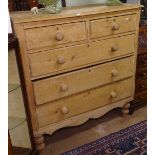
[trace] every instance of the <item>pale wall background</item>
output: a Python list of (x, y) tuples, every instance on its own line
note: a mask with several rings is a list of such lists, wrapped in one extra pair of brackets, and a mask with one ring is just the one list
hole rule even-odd
[(107, 1), (105, 0), (66, 0), (67, 4), (67, 6), (80, 5), (93, 4), (100, 3), (104, 3)]
[[(67, 6), (81, 5), (92, 4), (100, 3), (104, 3), (108, 0), (66, 0), (67, 4)], [(141, 1), (139, 0), (127, 0), (128, 3), (138, 3)]]
[(140, 0), (127, 0), (127, 3), (140, 3)]

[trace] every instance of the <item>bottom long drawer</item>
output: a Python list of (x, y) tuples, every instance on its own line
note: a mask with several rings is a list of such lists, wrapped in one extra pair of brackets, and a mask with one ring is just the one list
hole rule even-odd
[(147, 90), (146, 90), (139, 92), (135, 94), (135, 98), (134, 102), (140, 102), (147, 101)]
[(39, 126), (40, 128), (45, 126), (71, 117), (88, 111), (95, 109), (125, 98), (132, 96), (134, 91), (133, 90), (134, 83), (133, 78), (130, 78), (122, 81), (116, 82), (112, 84), (92, 89), (88, 91), (73, 95), (54, 101), (37, 107), (37, 113)]

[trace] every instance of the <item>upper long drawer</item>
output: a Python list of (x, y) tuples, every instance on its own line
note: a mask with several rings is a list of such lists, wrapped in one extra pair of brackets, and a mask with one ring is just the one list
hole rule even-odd
[(137, 26), (136, 17), (133, 13), (132, 15), (127, 15), (115, 17), (107, 18), (92, 20), (90, 23), (90, 32), (91, 38), (95, 38), (104, 36), (109, 35), (117, 34), (125, 32), (127, 32), (135, 30)]
[(134, 73), (134, 57), (132, 56), (133, 57), (128, 57), (126, 58), (95, 66), (80, 70), (69, 73), (64, 74), (57, 76), (33, 82), (34, 92), (36, 103), (37, 105), (41, 104), (67, 96), (87, 90), (93, 88), (113, 82), (122, 79), (126, 78), (133, 75)]
[(121, 56), (134, 52), (134, 35), (132, 34), (133, 35), (122, 36), (114, 38), (98, 41), (93, 42), (90, 44), (86, 44), (69, 47), (58, 49), (46, 51), (30, 54), (29, 55), (30, 64), (31, 76), (34, 78), (38, 76), (40, 76), (48, 74), (54, 74), (63, 72), (64, 70), (68, 70), (76, 68), (80, 68), (82, 66), (97, 62), (115, 58)]
[(26, 37), (27, 47), (28, 50), (35, 49), (43, 47), (54, 47), (60, 44), (76, 42), (77, 41), (85, 40), (86, 38), (86, 31), (85, 22), (77, 22), (79, 23), (74, 23), (59, 25), (49, 26), (36, 28), (26, 29), (25, 32)]

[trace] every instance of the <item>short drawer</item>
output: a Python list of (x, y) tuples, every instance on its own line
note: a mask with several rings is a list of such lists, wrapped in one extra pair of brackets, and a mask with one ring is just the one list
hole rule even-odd
[(38, 106), (36, 110), (38, 118), (39, 128), (43, 127), (52, 123), (55, 123), (60, 121), (80, 114), (97, 108), (102, 107), (106, 105), (132, 96), (133, 94), (133, 80), (132, 78), (121, 81), (113, 83), (113, 84), (97, 88), (84, 92), (67, 97), (64, 98), (59, 100), (42, 105)]
[(138, 54), (148, 53), (147, 52), (147, 31), (146, 33), (147, 29), (146, 26), (140, 26), (139, 29), (140, 27), (139, 32), (138, 47)]
[(137, 62), (137, 69), (146, 68), (147, 66), (147, 54), (141, 54), (143, 55), (138, 55)]
[(92, 20), (90, 23), (90, 29), (91, 27), (90, 32), (91, 38), (95, 38), (104, 36), (108, 35), (112, 35), (122, 33), (131, 31), (135, 30), (137, 26), (135, 25), (137, 25), (136, 18), (135, 14), (131, 14), (133, 15), (127, 15), (115, 17), (100, 19)]
[(137, 92), (147, 89), (147, 80), (140, 80), (136, 81), (136, 92)]
[(36, 104), (38, 105), (55, 100), (77, 93), (93, 88), (110, 83), (111, 83), (118, 80), (126, 78), (133, 75), (134, 71), (134, 61), (133, 57), (130, 57), (122, 59), (103, 64), (76, 71), (45, 79), (33, 82), (34, 91)]
[(137, 54), (146, 54), (147, 52), (147, 48), (138, 48)]
[(28, 29), (25, 30), (26, 41), (27, 43), (27, 50), (34, 49), (45, 47), (54, 47), (58, 45), (66, 43), (70, 43), (78, 41), (85, 40), (86, 38), (86, 31), (85, 22), (79, 22), (77, 23), (73, 23), (60, 25), (48, 26), (36, 28)]
[(132, 34), (133, 35), (122, 36), (114, 38), (98, 41), (92, 42), (92, 43), (74, 46), (58, 49), (46, 51), (35, 53), (29, 54), (30, 68), (32, 77), (43, 76), (47, 74), (49, 74), (53, 75), (57, 73), (60, 73), (66, 70), (70, 70), (75, 68), (79, 68), (93, 63), (97, 63), (97, 62), (115, 58), (118, 57), (134, 52), (134, 35)]

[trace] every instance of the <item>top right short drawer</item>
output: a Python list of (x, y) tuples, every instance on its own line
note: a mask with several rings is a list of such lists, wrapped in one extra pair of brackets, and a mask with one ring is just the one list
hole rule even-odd
[(136, 20), (136, 16), (135, 14), (131, 14), (129, 15), (125, 15), (113, 17), (96, 19), (90, 21), (90, 34), (91, 38), (96, 38), (104, 36), (112, 35), (126, 32), (134, 31), (136, 28), (136, 24), (137, 24)]

